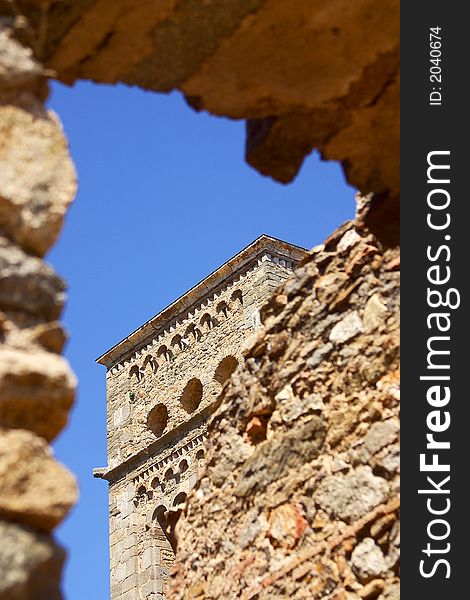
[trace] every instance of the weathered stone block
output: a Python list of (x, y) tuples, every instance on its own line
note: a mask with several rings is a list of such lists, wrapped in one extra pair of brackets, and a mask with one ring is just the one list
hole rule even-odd
[(43, 531), (50, 531), (64, 519), (77, 499), (77, 486), (73, 476), (53, 458), (51, 449), (44, 440), (27, 431), (0, 429), (0, 478), (2, 492), (0, 496), (0, 517), (28, 525)]
[(68, 419), (68, 413), (74, 401), (76, 380), (66, 360), (58, 355), (38, 350), (28, 351), (5, 347), (0, 349), (0, 426), (14, 428), (28, 429), (50, 441), (65, 427)]

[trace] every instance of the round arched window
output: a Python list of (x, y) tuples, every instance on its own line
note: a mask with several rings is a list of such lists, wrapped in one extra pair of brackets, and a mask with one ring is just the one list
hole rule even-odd
[(180, 400), (182, 406), (186, 412), (190, 413), (196, 410), (202, 400), (203, 390), (202, 384), (200, 380), (195, 378), (189, 380), (184, 389), (181, 395)]
[(167, 426), (168, 422), (168, 410), (164, 404), (160, 403), (153, 407), (150, 411), (147, 418), (147, 427), (159, 438), (164, 432)]

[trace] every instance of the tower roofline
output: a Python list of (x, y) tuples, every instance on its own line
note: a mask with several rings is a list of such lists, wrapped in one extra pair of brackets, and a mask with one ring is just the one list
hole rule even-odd
[(270, 251), (297, 263), (308, 253), (307, 249), (301, 247), (268, 235), (263, 234), (252, 242), (157, 314), (143, 324), (96, 359), (96, 363), (111, 367), (133, 351), (140, 345), (145, 343), (151, 335), (157, 334), (167, 325), (183, 313), (190, 312), (193, 307), (202, 301), (225, 280), (245, 270), (249, 263), (266, 251)]

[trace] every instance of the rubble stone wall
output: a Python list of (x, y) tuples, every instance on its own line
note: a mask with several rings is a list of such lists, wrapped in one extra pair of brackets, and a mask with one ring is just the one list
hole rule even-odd
[(398, 599), (399, 551), (399, 250), (384, 248), (359, 220), (342, 226), (322, 246), (315, 248), (290, 280), (284, 283), (260, 311), (264, 326), (222, 393), (222, 403), (208, 426), (209, 441), (205, 469), (176, 528), (179, 543), (170, 596), (175, 599), (196, 600), (225, 598), (262, 599), (284, 598), (345, 600)]

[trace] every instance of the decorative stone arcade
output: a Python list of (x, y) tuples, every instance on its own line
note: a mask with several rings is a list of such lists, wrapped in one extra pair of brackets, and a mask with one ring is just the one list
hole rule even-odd
[(107, 417), (108, 467), (94, 470), (94, 476), (109, 480), (111, 600), (160, 600), (165, 597), (168, 572), (175, 555), (174, 527), (187, 495), (196, 484), (199, 470), (204, 461), (207, 420), (214, 409), (223, 385), (237, 367), (244, 346), (259, 326), (259, 309), (276, 287), (290, 275), (307, 251), (294, 245), (263, 235), (207, 277), (188, 292), (96, 360), (107, 367)]

